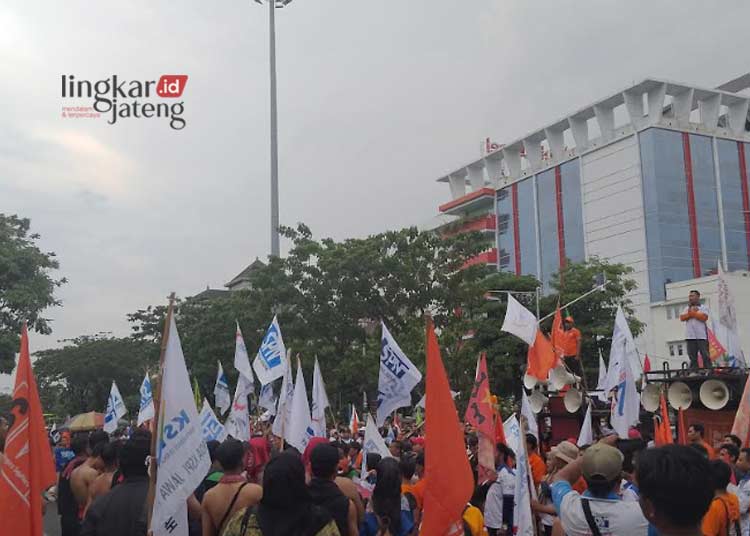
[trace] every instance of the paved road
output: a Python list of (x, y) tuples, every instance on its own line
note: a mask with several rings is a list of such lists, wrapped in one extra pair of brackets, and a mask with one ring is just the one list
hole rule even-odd
[(44, 517), (44, 531), (45, 536), (59, 536), (61, 535), (59, 519), (57, 512), (57, 507), (56, 503), (51, 503), (47, 505), (46, 513)]

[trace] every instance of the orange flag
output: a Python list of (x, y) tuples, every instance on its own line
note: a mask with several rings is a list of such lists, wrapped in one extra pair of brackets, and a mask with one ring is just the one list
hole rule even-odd
[(486, 359), (486, 355), (483, 351), (480, 358), (475, 380), (474, 384), (465, 415), (465, 422), (471, 424), (477, 431), (490, 438), (494, 438), (495, 434), (495, 425), (493, 417), (494, 413), (493, 406), (493, 399), (490, 392), (489, 381)]
[(554, 316), (551, 333), (551, 344), (558, 359), (561, 359), (565, 354), (564, 343), (566, 335), (565, 331), (563, 327), (561, 311), (558, 303)]
[(681, 407), (678, 411), (678, 443), (681, 445), (688, 445), (687, 434), (687, 428), (685, 422), (684, 411)]
[(673, 444), (673, 438), (670, 423), (666, 402), (663, 393), (660, 396), (660, 404), (662, 427), (663, 438), (664, 444)]
[(529, 347), (527, 357), (527, 374), (534, 377), (545, 382), (548, 378), (549, 372), (555, 365), (557, 361), (557, 357), (550, 341), (540, 330), (537, 330), (534, 344)]
[(473, 491), (473, 478), (464, 443), (464, 435), (451, 394), (448, 380), (443, 364), (432, 321), (428, 319), (426, 334), (426, 354), (427, 368), (426, 372), (425, 433), (429, 445), (425, 450), (425, 465), (426, 483), (424, 493), (423, 520), (421, 534), (433, 536), (449, 536), (463, 534), (462, 513)]
[(654, 428), (654, 442), (655, 446), (660, 447), (665, 445), (663, 430), (660, 419), (661, 418), (656, 415), (653, 416)]
[(3, 534), (18, 536), (39, 536), (43, 534), (41, 493), (55, 483), (56, 477), (52, 454), (49, 444), (37, 388), (30, 361), (27, 329), (25, 324), (22, 330), (20, 354), (16, 376), (10, 420), (2, 466), (0, 466), (0, 518), (3, 524)]

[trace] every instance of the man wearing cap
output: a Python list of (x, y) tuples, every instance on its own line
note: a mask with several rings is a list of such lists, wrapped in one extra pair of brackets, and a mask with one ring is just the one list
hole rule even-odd
[(579, 450), (575, 444), (569, 441), (563, 441), (551, 449), (547, 457), (547, 465), (548, 473), (539, 486), (539, 502), (532, 500), (532, 508), (539, 516), (545, 535), (550, 535), (557, 513), (552, 502), (552, 498), (550, 485), (556, 473), (561, 469), (578, 458)]
[(582, 377), (583, 375), (580, 358), (581, 340), (581, 332), (574, 325), (574, 318), (568, 314), (564, 319), (563, 325), (564, 335), (560, 345), (564, 355), (565, 366), (575, 375)]
[[(583, 456), (566, 465), (553, 478), (553, 483), (551, 487), (553, 503), (566, 535), (570, 536), (609, 535), (648, 535), (649, 525), (637, 502), (622, 502), (619, 493), (622, 470), (623, 456), (621, 452), (610, 444), (617, 438), (611, 436), (588, 448)], [(572, 489), (572, 484), (576, 482), (582, 473), (589, 489), (582, 495)]]

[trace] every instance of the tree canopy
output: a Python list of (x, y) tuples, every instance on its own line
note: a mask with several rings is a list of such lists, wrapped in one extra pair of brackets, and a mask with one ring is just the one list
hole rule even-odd
[(62, 304), (54, 295), (56, 289), (66, 282), (65, 278), (55, 279), (50, 273), (60, 267), (54, 252), (42, 252), (37, 244), (40, 235), (30, 232), (30, 220), (13, 215), (8, 216), (0, 212), (0, 372), (9, 373), (14, 369), (14, 357), (19, 347), (22, 322), (26, 321), (30, 329), (42, 334), (50, 334), (52, 330), (50, 320), (42, 316), (44, 309)]

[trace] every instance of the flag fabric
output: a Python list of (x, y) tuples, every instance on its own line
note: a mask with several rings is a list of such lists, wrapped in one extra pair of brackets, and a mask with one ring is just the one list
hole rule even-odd
[(305, 383), (299, 358), (291, 407), (290, 419), (288, 428), (286, 428), (284, 437), (287, 442), (294, 447), (301, 453), (304, 451), (310, 439), (313, 435), (311, 426), (312, 424)]
[(259, 398), (258, 405), (262, 408), (266, 409), (270, 415), (276, 415), (277, 400), (274, 394), (273, 387), (273, 383), (269, 383), (261, 387)]
[(58, 444), (61, 440), (62, 437), (60, 432), (57, 429), (56, 423), (53, 423), (52, 427), (49, 432), (49, 437), (53, 444)]
[(731, 433), (735, 435), (741, 439), (743, 447), (750, 447), (750, 376), (748, 376), (738, 408), (736, 412), (734, 422), (732, 428)]
[(534, 345), (537, 338), (538, 325), (536, 316), (522, 305), (509, 293), (508, 296), (508, 303), (505, 316), (501, 330), (515, 335), (530, 345)]
[(385, 442), (378, 429), (372, 416), (369, 413), (365, 415), (366, 420), (365, 429), (365, 433), (362, 448), (363, 458), (366, 458), (366, 453), (375, 453), (380, 454), (383, 458), (392, 456)]
[(214, 398), (215, 404), (221, 415), (224, 414), (230, 409), (231, 403), (231, 398), (228, 380), (222, 366), (221, 362), (219, 360), (216, 381), (214, 388)]
[(479, 356), (475, 379), (464, 420), (476, 429), (478, 437), (478, 479), (479, 483), (491, 480), (496, 476), (494, 459), (495, 445), (495, 417), (489, 385), (488, 373), (485, 352)]
[(278, 321), (275, 315), (272, 322), (264, 336), (252, 367), (261, 384), (264, 385), (278, 378), (283, 377), (286, 369), (291, 366), (286, 358), (286, 351)]
[(411, 391), (422, 380), (422, 374), (403, 352), (384, 324), (381, 321), (382, 331), (378, 387), (377, 410), (376, 417), (378, 426), (382, 426), (389, 415), (398, 408), (412, 406)]
[(254, 378), (247, 351), (239, 324), (237, 322), (236, 327), (235, 344), (234, 365), (235, 369), (246, 379), (252, 389), (254, 383)]
[(639, 408), (640, 404), (635, 384), (632, 368), (628, 358), (629, 352), (628, 348), (629, 342), (625, 336), (618, 336), (618, 324), (615, 325), (610, 356), (610, 365), (608, 373), (608, 382), (613, 380), (613, 384), (608, 384), (608, 389), (615, 389), (615, 395), (612, 401), (610, 423), (621, 439), (628, 439), (628, 432), (630, 427), (639, 421)]
[(596, 395), (602, 402), (606, 402), (608, 398), (607, 379), (607, 367), (602, 355), (601, 348), (598, 348), (599, 360), (599, 367), (597, 384), (596, 389), (600, 392)]
[(196, 406), (196, 408), (202, 406), (202, 398), (199, 385), (196, 377), (194, 375), (193, 377), (193, 388), (194, 398)]
[(667, 405), (663, 392), (660, 397), (660, 412), (662, 424), (662, 431), (664, 436), (664, 440), (665, 444), (674, 444), (671, 428)]
[[(420, 399), (417, 403), (416, 406), (418, 408), (424, 409), (425, 407), (426, 396), (426, 392)], [(451, 395), (454, 400), (456, 399), (456, 398), (459, 394), (459, 392), (451, 390)]]
[(631, 370), (631, 375), (634, 379), (640, 377), (642, 373), (642, 369), (635, 343), (622, 307), (619, 305), (616, 313), (610, 351), (608, 375), (606, 382), (606, 386), (607, 392), (615, 388), (620, 382), (620, 373), (619, 362), (622, 361), (628, 364)]
[[(683, 445), (688, 445), (687, 432), (687, 428), (685, 422), (684, 411), (681, 407), (678, 411), (678, 444)], [(743, 442), (743, 447), (747, 444)]]
[(421, 533), (435, 536), (442, 535), (451, 536), (463, 534), (462, 514), (474, 488), (474, 481), (464, 444), (464, 432), (460, 424), (441, 356), (432, 321), (428, 319), (426, 333), (427, 370), (426, 375), (426, 413), (425, 434), (431, 444), (425, 451), (425, 465), (426, 483), (424, 491), (423, 519)]
[(718, 339), (715, 333), (711, 328), (707, 328), (707, 332), (709, 351), (709, 357), (712, 362), (714, 362), (723, 357), (727, 356), (727, 351)]
[(525, 390), (522, 389), (522, 394), (521, 415), (526, 418), (527, 424), (527, 431), (535, 436), (539, 441), (539, 433), (537, 420), (536, 415), (531, 408), (530, 403), (526, 394)]
[(47, 434), (37, 386), (30, 360), (27, 328), (24, 323), (21, 333), (20, 353), (12, 396), (13, 402), (10, 409), (10, 420), (5, 441), (4, 456), (0, 465), (0, 517), (3, 534), (25, 536), (42, 536), (43, 532), (42, 505), (41, 496), (46, 489), (55, 484), (56, 478), (54, 461)]
[(313, 434), (318, 437), (327, 437), (327, 431), (325, 411), (330, 405), (325, 389), (325, 386), (317, 357), (315, 359), (313, 375), (312, 400), (312, 409), (311, 414)]
[(514, 412), (508, 419), (503, 422), (503, 427), (507, 446), (517, 453), (521, 447), (521, 433), (520, 424)]
[(113, 381), (105, 412), (103, 428), (105, 432), (110, 433), (114, 432), (117, 428), (119, 419), (127, 413), (124, 401), (115, 382)]
[(592, 425), (592, 410), (591, 403), (589, 403), (581, 429), (577, 441), (577, 446), (591, 445), (594, 443), (594, 439)]
[(272, 430), (273, 434), (279, 437), (284, 437), (285, 431), (289, 426), (289, 422), (291, 414), (292, 403), (294, 395), (294, 388), (293, 371), (290, 362), (290, 357), (288, 354), (285, 358), (287, 362), (284, 366), (284, 372), (277, 404), (276, 412), (276, 416), (273, 423)]
[(547, 381), (550, 371), (557, 364), (558, 358), (550, 341), (541, 331), (537, 331), (535, 337), (535, 341), (529, 348), (527, 354), (527, 367), (526, 374), (534, 377), (542, 381)]
[(718, 319), (712, 319), (712, 323), (716, 339), (724, 342), (726, 349), (724, 353), (727, 366), (744, 368), (747, 366), (738, 330), (737, 317), (734, 300), (727, 281), (721, 262), (718, 262)]
[(567, 335), (563, 327), (563, 323), (560, 308), (558, 303), (553, 319), (552, 328), (550, 334), (550, 338), (553, 349), (558, 359), (560, 359), (565, 356), (564, 340)]
[(238, 381), (232, 403), (231, 410), (226, 422), (226, 431), (232, 437), (241, 441), (248, 441), (250, 438), (250, 425), (248, 395), (252, 390), (252, 384), (249, 384), (244, 375), (240, 373), (238, 376)]
[(207, 442), (213, 440), (223, 442), (227, 437), (227, 433), (225, 428), (218, 419), (211, 407), (206, 399), (204, 398), (200, 417), (203, 439)]
[(137, 419), (137, 427), (149, 420), (154, 418), (155, 412), (152, 389), (148, 373), (145, 376), (140, 388), (140, 398), (139, 411)]
[(183, 534), (187, 534), (187, 516), (186, 501), (202, 481), (209, 470), (211, 463), (206, 444), (203, 438), (198, 411), (195, 405), (189, 377), (174, 317), (170, 315), (170, 321), (162, 374), (162, 385), (156, 443), (156, 461), (158, 469), (151, 527), (155, 536), (174, 534), (172, 527), (176, 524), (183, 528)]
[(526, 445), (523, 441), (516, 453), (517, 457), (516, 474), (516, 483), (514, 493), (513, 521), (512, 534), (515, 536), (535, 536), (534, 523), (531, 508), (531, 503), (532, 493), (530, 485), (530, 476), (528, 456), (526, 450)]
[(351, 434), (353, 437), (357, 435), (359, 431), (359, 424), (360, 424), (356, 409), (353, 403), (351, 406), (351, 414), (349, 426)]
[(650, 360), (648, 354), (645, 354), (644, 358), (643, 367), (643, 371), (644, 373), (652, 371), (651, 370), (651, 365)]

